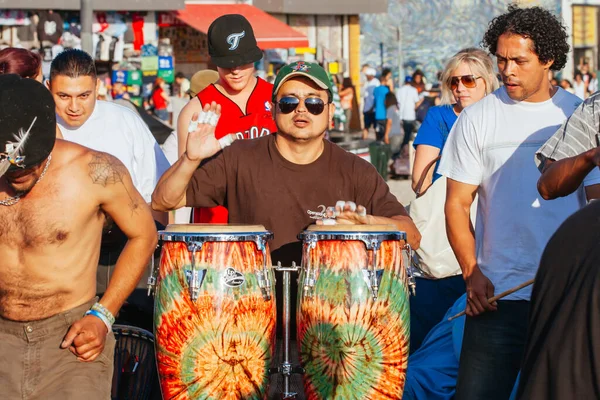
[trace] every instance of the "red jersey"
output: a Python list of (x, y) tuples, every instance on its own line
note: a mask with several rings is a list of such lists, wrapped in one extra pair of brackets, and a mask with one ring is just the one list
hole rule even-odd
[[(200, 92), (197, 96), (203, 106), (213, 101), (221, 105), (221, 116), (216, 127), (215, 136), (219, 139), (234, 132), (240, 139), (252, 139), (275, 133), (277, 129), (271, 113), (271, 102), (273, 85), (258, 77), (257, 82), (247, 102), (245, 112), (236, 103), (218, 90), (213, 83)], [(228, 213), (226, 208), (220, 206), (212, 208), (194, 208), (193, 223), (228, 223)]]
[(152, 100), (154, 104), (154, 108), (158, 110), (165, 109), (167, 108), (167, 104), (166, 101), (162, 95), (164, 93), (163, 89), (159, 87), (152, 94)]

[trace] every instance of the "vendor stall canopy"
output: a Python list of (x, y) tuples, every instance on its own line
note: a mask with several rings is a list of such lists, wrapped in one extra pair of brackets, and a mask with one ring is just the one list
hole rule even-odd
[(264, 49), (284, 48), (308, 47), (309, 43), (307, 37), (279, 20), (254, 6), (246, 4), (186, 4), (184, 9), (172, 12), (177, 18), (200, 32), (207, 33), (210, 24), (220, 16), (228, 14), (242, 14), (250, 23), (254, 31), (259, 49)]

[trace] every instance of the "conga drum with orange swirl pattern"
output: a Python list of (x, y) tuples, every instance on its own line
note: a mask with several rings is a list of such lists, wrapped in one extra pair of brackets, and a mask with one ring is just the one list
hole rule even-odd
[(156, 357), (163, 399), (265, 399), (268, 393), (269, 369), (272, 363), (275, 343), (276, 311), (273, 274), (267, 240), (273, 236), (261, 226), (208, 225), (191, 224), (187, 225), (170, 225), (158, 235), (163, 244), (160, 265), (156, 275), (155, 315)]
[(409, 278), (403, 263), (402, 252), (405, 248), (410, 254), (410, 247), (404, 243), (406, 236), (393, 226), (381, 225), (336, 225), (332, 226), (311, 226), (299, 235), (303, 242), (303, 257), (299, 283), (297, 309), (297, 337), (301, 365), (305, 369), (304, 386), (307, 399), (361, 399), (401, 399), (403, 394), (409, 349)]

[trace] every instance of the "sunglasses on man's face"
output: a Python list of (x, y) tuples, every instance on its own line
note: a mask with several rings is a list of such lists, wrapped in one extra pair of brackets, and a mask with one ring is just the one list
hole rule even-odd
[(456, 90), (458, 88), (459, 82), (463, 82), (461, 83), (467, 88), (475, 88), (477, 84), (476, 80), (480, 78), (482, 78), (472, 75), (465, 75), (461, 76), (455, 76), (451, 77), (450, 82), (450, 86), (452, 90)]
[(322, 99), (315, 97), (309, 97), (302, 100), (296, 97), (282, 97), (277, 103), (278, 107), (282, 114), (288, 114), (292, 112), (297, 108), (301, 101), (304, 101), (304, 106), (308, 112), (314, 115), (320, 115), (324, 111), (325, 107), (325, 103)]

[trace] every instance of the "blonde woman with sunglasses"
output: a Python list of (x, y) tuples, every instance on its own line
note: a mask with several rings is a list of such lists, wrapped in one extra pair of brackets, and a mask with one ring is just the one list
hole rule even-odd
[[(430, 108), (418, 132), (414, 143), (416, 154), (413, 169), (413, 189), (420, 198), (439, 176), (436, 172), (438, 161), (452, 127), (462, 110), (498, 88), (499, 84), (493, 70), (492, 59), (483, 51), (472, 47), (460, 51), (450, 59), (441, 77), (442, 89), (441, 105)], [(411, 204), (411, 217), (424, 233), (424, 240), (422, 248), (418, 254), (423, 275), (417, 278), (417, 296), (411, 298), (411, 353), (418, 349), (426, 335), (442, 318), (446, 312), (465, 291), (465, 285), (457, 262), (445, 237), (443, 207), (445, 190), (438, 187), (430, 196), (417, 200)]]
[(460, 51), (449, 60), (441, 76), (442, 94), (440, 106), (430, 108), (425, 119), (418, 132), (413, 145), (416, 151), (412, 177), (412, 188), (416, 191), (418, 183), (423, 173), (427, 173), (418, 195), (424, 193), (439, 176), (437, 172), (438, 163), (427, 171), (425, 171), (426, 167), (440, 155), (452, 127), (463, 109), (479, 100), (499, 87), (499, 83), (494, 72), (491, 58), (482, 50), (474, 48), (468, 48)]

